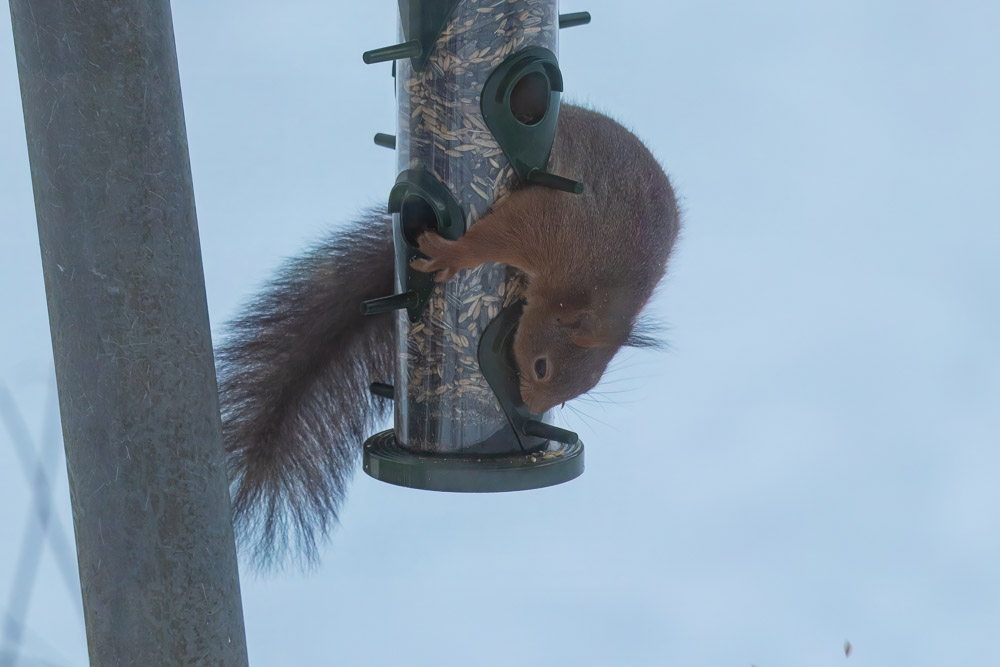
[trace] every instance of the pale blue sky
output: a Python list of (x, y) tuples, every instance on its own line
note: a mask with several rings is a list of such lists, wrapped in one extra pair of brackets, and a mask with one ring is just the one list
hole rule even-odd
[[(855, 646), (848, 665), (1000, 665), (1000, 319), (1000, 217), (998, 211), (1000, 5), (992, 2), (817, 1), (624, 3), (593, 0), (562, 4), (563, 11), (590, 10), (593, 24), (563, 32), (560, 57), (568, 97), (610, 112), (647, 140), (672, 177), (683, 202), (686, 228), (654, 313), (670, 324), (670, 353), (629, 353), (607, 381), (608, 404), (579, 403), (591, 421), (563, 413), (587, 444), (587, 472), (573, 483), (540, 491), (486, 496), (445, 495), (397, 488), (357, 476), (338, 532), (318, 571), (260, 580), (244, 575), (243, 595), (251, 660), (256, 665), (687, 665), (780, 667), (842, 665), (846, 638)], [(277, 12), (272, 2), (174, 2), (174, 15), (211, 315), (217, 329), (280, 261), (363, 206), (384, 200), (395, 175), (393, 154), (370, 143), (373, 132), (394, 130), (393, 98), (388, 65), (363, 66), (360, 52), (395, 40), (395, 3), (298, 2)], [(41, 440), (51, 372), (51, 353), (9, 18), (0, 13), (0, 304), (0, 380), (13, 394)], [(83, 628), (49, 555), (45, 555), (30, 616), (29, 654), (62, 666), (86, 664)], [(27, 515), (29, 490), (4, 433), (0, 433), (0, 605), (5, 605)], [(72, 525), (62, 464), (56, 495), (62, 523)]]

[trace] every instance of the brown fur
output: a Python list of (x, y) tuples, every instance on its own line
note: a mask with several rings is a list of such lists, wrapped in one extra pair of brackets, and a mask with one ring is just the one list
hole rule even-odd
[(362, 316), (359, 303), (393, 292), (393, 253), (391, 219), (387, 214), (372, 211), (329, 237), (304, 256), (288, 262), (264, 292), (248, 304), (240, 318), (229, 324), (227, 338), (217, 351), (224, 438), (232, 487), (234, 522), (240, 541), (260, 567), (276, 564), (292, 553), (314, 562), (317, 543), (333, 525), (366, 436), (392, 403), (371, 397), (368, 388), (372, 381), (393, 381), (394, 337), (392, 315)]

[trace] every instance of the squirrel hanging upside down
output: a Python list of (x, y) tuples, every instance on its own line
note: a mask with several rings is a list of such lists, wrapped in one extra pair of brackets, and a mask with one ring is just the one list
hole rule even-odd
[[(371, 381), (393, 382), (395, 343), (393, 314), (360, 315), (359, 303), (394, 292), (394, 255), (391, 215), (371, 211), (284, 266), (270, 285), (228, 328), (228, 337), (217, 351), (224, 440), (232, 484), (234, 521), (239, 537), (259, 566), (279, 562), (291, 552), (315, 561), (318, 541), (332, 528), (365, 439), (390, 406), (369, 394)], [(434, 272), (437, 282), (485, 262), (505, 262), (527, 275), (526, 302), (514, 341), (514, 354), (520, 372), (522, 400), (536, 415), (593, 389), (621, 346), (649, 343), (635, 332), (636, 319), (662, 277), (680, 226), (676, 202), (669, 180), (649, 150), (630, 132), (603, 114), (563, 103), (548, 170), (585, 182), (584, 194), (577, 195), (533, 185), (517, 187), (455, 242), (427, 232), (418, 241), (427, 258), (412, 263), (416, 270)]]

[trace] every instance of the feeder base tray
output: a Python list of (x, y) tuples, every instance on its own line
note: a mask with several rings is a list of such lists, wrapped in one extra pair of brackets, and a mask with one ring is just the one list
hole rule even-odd
[(427, 490), (474, 493), (516, 491), (546, 487), (569, 481), (579, 476), (584, 470), (583, 444), (561, 445), (561, 450), (518, 454), (507, 456), (471, 456), (416, 454), (400, 447), (391, 429), (372, 436), (364, 444), (363, 469), (371, 477), (394, 485)]

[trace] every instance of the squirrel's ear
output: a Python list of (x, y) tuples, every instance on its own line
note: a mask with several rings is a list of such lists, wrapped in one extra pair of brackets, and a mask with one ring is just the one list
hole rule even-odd
[(579, 347), (588, 348), (600, 347), (610, 345), (610, 342), (597, 336), (588, 336), (573, 334), (571, 337), (571, 342)]
[(596, 314), (590, 310), (584, 310), (579, 312), (569, 325), (571, 330), (570, 339), (572, 343), (580, 347), (588, 348), (605, 346), (611, 344), (601, 333), (600, 321)]

